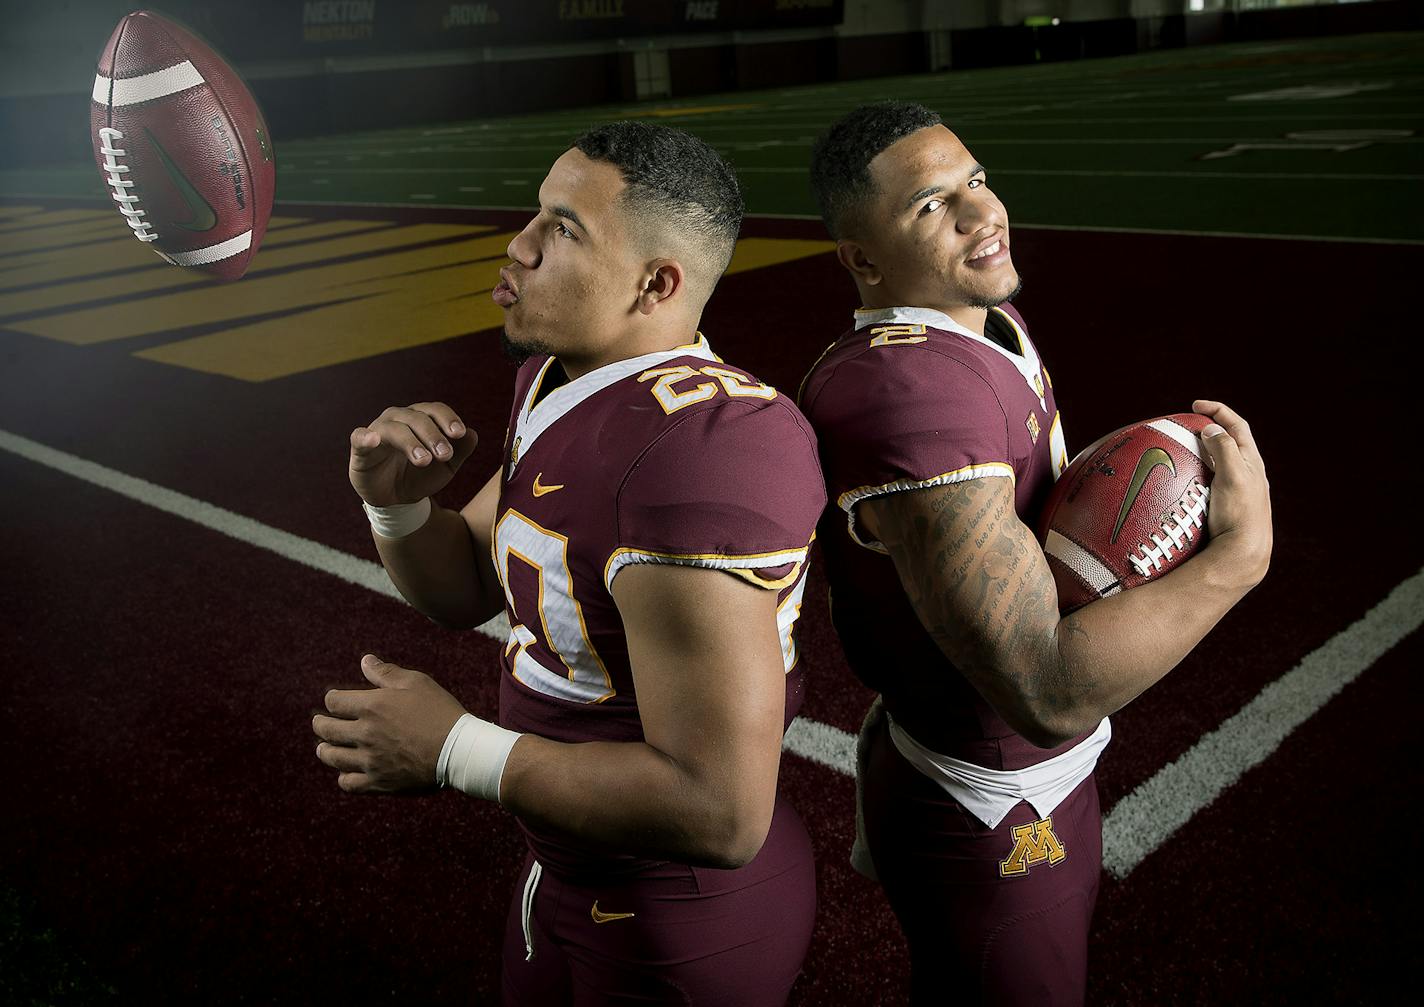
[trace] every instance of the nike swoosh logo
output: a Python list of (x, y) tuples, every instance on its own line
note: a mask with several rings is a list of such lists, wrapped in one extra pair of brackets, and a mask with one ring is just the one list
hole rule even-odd
[(1126, 495), (1120, 508), (1110, 541), (1115, 544), (1128, 514), (1132, 508), (1150, 474), (1156, 467), (1163, 466), (1176, 475), (1175, 466), (1171, 457), (1162, 448), (1152, 448), (1144, 452), (1136, 466)]
[(547, 485), (541, 485), (540, 480), (542, 476), (542, 472), (535, 477), (532, 489), (533, 495), (537, 497), (560, 490), (564, 488), (564, 484)]
[(188, 223), (175, 223), (174, 226), (193, 232), (202, 232), (212, 229), (217, 223), (216, 214), (211, 206), (188, 180), (151, 132), (145, 127), (144, 131), (156, 152), (167, 173), (192, 213), (192, 221)]
[(596, 900), (591, 909), (591, 917), (594, 922), (599, 924), (633, 917), (635, 914), (631, 912), (623, 913), (609, 913), (601, 912), (598, 907)]

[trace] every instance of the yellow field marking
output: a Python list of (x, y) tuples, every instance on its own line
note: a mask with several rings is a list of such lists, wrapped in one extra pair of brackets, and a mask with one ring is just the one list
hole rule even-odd
[(9, 231), (0, 230), (0, 254), (8, 258), (33, 250), (80, 241), (88, 238), (101, 239), (124, 237), (138, 245), (142, 244), (132, 237), (133, 232), (118, 214), (95, 214), (91, 219), (52, 223), (46, 221), (43, 215), (13, 221), (17, 228)]
[(657, 108), (628, 113), (628, 117), (677, 117), (748, 110), (763, 107), (759, 104), (730, 104), (724, 105), (699, 106), (676, 108)]
[[(140, 242), (123, 236), (107, 241), (98, 241), (78, 247), (42, 250), (10, 260), (2, 260), (4, 265), (20, 267), (0, 273), (0, 291), (35, 284), (50, 284), (42, 289), (8, 295), (0, 293), (0, 317), (113, 297), (211, 284), (203, 273), (166, 264)], [(265, 238), (254, 269), (270, 269), (276, 256), (268, 254), (268, 250), (301, 241), (338, 236), (368, 227), (390, 227), (385, 221), (347, 221), (302, 222), (270, 234)], [(93, 275), (118, 270), (139, 270), (99, 279), (89, 279)]]
[[(100, 335), (108, 324), (96, 322), (95, 312), (70, 312), (43, 320), (53, 324), (41, 326), (39, 321), (5, 324), (4, 317), (77, 303), (165, 290), (197, 292), (249, 291), (270, 271), (355, 254), (372, 254), (440, 238), (479, 231), (468, 226), (430, 225), (380, 227), (385, 222), (344, 220), (320, 222), (280, 230), (266, 239), (254, 263), (254, 271), (235, 285), (217, 285), (201, 273), (168, 265), (130, 238), (96, 247), (92, 253), (106, 263), (99, 268), (91, 258), (81, 263), (70, 253), (56, 253), (49, 260), (58, 274), (70, 269), (75, 281), (9, 294), (0, 293), (0, 326), (70, 342), (89, 343), (141, 334), (131, 330), (115, 331), (113, 335)], [(96, 311), (106, 317), (121, 317), (124, 311), (157, 311), (167, 319), (160, 329), (217, 320), (203, 318), (200, 306), (190, 318), (171, 317), (164, 298), (149, 298)], [(151, 268), (102, 279), (86, 279), (91, 272), (147, 265)], [(257, 293), (248, 296), (248, 312), (261, 309)], [(0, 273), (0, 286), (22, 283)], [(372, 227), (380, 229), (343, 238), (349, 232)], [(292, 247), (297, 241), (330, 238)], [(310, 304), (331, 299), (313, 297)]]
[[(400, 226), (380, 221), (306, 221), (279, 217), (288, 226), (269, 235), (250, 275), (234, 284), (216, 285), (192, 272), (159, 263), (118, 276), (90, 279), (95, 273), (147, 262), (152, 253), (125, 236), (76, 248), (42, 251), (24, 256), (22, 267), (0, 275), (0, 325), (15, 330), (82, 346), (202, 326), (227, 325), (214, 332), (138, 351), (144, 359), (249, 381), (269, 380), (498, 327), (504, 314), (489, 298), (512, 234), (472, 225), (423, 224)], [(740, 241), (727, 272), (740, 273), (820, 254), (834, 247), (830, 242), (753, 238)], [(138, 294), (103, 307), (81, 309), (4, 324), (2, 318), (71, 304)], [(3, 287), (48, 282), (41, 289), (3, 293)], [(409, 248), (414, 244), (450, 238), (464, 238), (428, 248)], [(254, 316), (281, 313), (281, 317), (249, 322)], [(347, 256), (362, 256), (331, 266), (325, 262)]]
[[(36, 255), (43, 256), (67, 245), (72, 247), (61, 250), (61, 256), (73, 256), (96, 242), (127, 240), (132, 248), (144, 254), (126, 257), (131, 261), (106, 264), (105, 270), (159, 261), (146, 244), (135, 239), (132, 231), (117, 212), (88, 211), (87, 218), (67, 222), (48, 224), (0, 235), (0, 266), (7, 267), (30, 264)], [(76, 268), (59, 275), (25, 282), (40, 282), (78, 278), (82, 271)], [(284, 217), (271, 219), (269, 226), (299, 223), (301, 219)], [(31, 218), (32, 223), (43, 223), (43, 217)]]
[(342, 295), (363, 298), (322, 308), (297, 320), (286, 318), (260, 322), (136, 353), (142, 358), (250, 381), (264, 381), (448, 339), (502, 325), (503, 313), (487, 294), (498, 281), (498, 270), (506, 261), (501, 254), (513, 232), (439, 249), (468, 257), (481, 253), (499, 256), (483, 263), (454, 265), (403, 276), (385, 275), (320, 291), (327, 297)]
[[(252, 381), (268, 380), (397, 350), (433, 343), (502, 325), (504, 312), (487, 297), (506, 261), (502, 252), (513, 234), (504, 234), (377, 261), (384, 271), (357, 283), (349, 267), (335, 267), (346, 282), (326, 295), (363, 298), (319, 308), (300, 326), (285, 318), (261, 322), (141, 351), (137, 357)], [(746, 239), (739, 243), (728, 273), (748, 271), (819, 254), (835, 247), (831, 242), (775, 239)], [(492, 261), (430, 269), (441, 259), (458, 261), (492, 255)], [(413, 269), (423, 270), (412, 275), (392, 275)]]
[[(79, 221), (96, 221), (111, 214), (103, 211), (76, 209), (46, 211), (40, 214), (34, 214), (0, 221), (0, 235), (19, 229), (33, 227), (39, 224), (52, 225), (69, 223)], [(117, 216), (116, 212), (112, 215)]]
[(728, 275), (767, 267), (835, 250), (835, 243), (828, 241), (814, 241), (790, 239), (756, 238), (746, 238), (739, 241), (727, 271)]

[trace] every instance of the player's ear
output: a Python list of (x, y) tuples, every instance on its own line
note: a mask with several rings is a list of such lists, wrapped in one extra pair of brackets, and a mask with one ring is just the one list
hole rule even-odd
[(869, 286), (877, 285), (882, 279), (881, 272), (868, 256), (866, 251), (858, 242), (843, 239), (837, 242), (837, 257), (841, 264), (859, 281)]
[(649, 264), (644, 276), (643, 285), (639, 293), (636, 306), (638, 311), (645, 315), (651, 315), (658, 306), (674, 298), (681, 292), (686, 280), (683, 268), (680, 263), (672, 259), (656, 259)]

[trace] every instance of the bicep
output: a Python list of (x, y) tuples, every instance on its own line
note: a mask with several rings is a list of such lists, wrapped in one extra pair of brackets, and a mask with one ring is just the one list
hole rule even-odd
[(1057, 664), (1056, 636), (1059, 618), (1056, 587), (1039, 544), (1014, 511), (1014, 481), (992, 476), (894, 494), (861, 502), (861, 517), (867, 530), (880, 540), (894, 562), (903, 587), (922, 625), (947, 657), (1004, 716), (1030, 686), (1037, 672)]
[(616, 576), (611, 590), (623, 620), (646, 742), (689, 772), (739, 796), (770, 806), (774, 794), (785, 706), (784, 666), (776, 620), (776, 591), (760, 588), (716, 570), (670, 565), (649, 564), (630, 566)]

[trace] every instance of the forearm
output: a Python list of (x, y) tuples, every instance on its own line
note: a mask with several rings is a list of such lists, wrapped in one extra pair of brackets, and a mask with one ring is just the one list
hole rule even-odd
[(504, 600), (489, 559), (478, 555), (468, 525), (458, 512), (432, 505), (431, 516), (419, 530), (400, 538), (389, 538), (373, 532), (373, 537), (382, 562), (392, 581), (409, 603), (424, 615), (443, 625), (455, 628), (469, 628), (480, 624), (502, 611)]
[(725, 868), (743, 865), (760, 849), (770, 824), (772, 805), (729, 792), (728, 782), (684, 766), (646, 743), (593, 742), (570, 745), (524, 734), (509, 753), (500, 787), (501, 803), (531, 825), (558, 830), (577, 838), (581, 843), (614, 852)]
[(1251, 587), (1239, 577), (1239, 566), (1209, 547), (1188, 562), (1161, 579), (1095, 602), (1059, 620), (1038, 682), (1053, 683), (1055, 670), (1062, 680), (1043, 689), (1036, 702), (1038, 719), (1060, 738), (1073, 737), (1127, 704), (1175, 668)]

